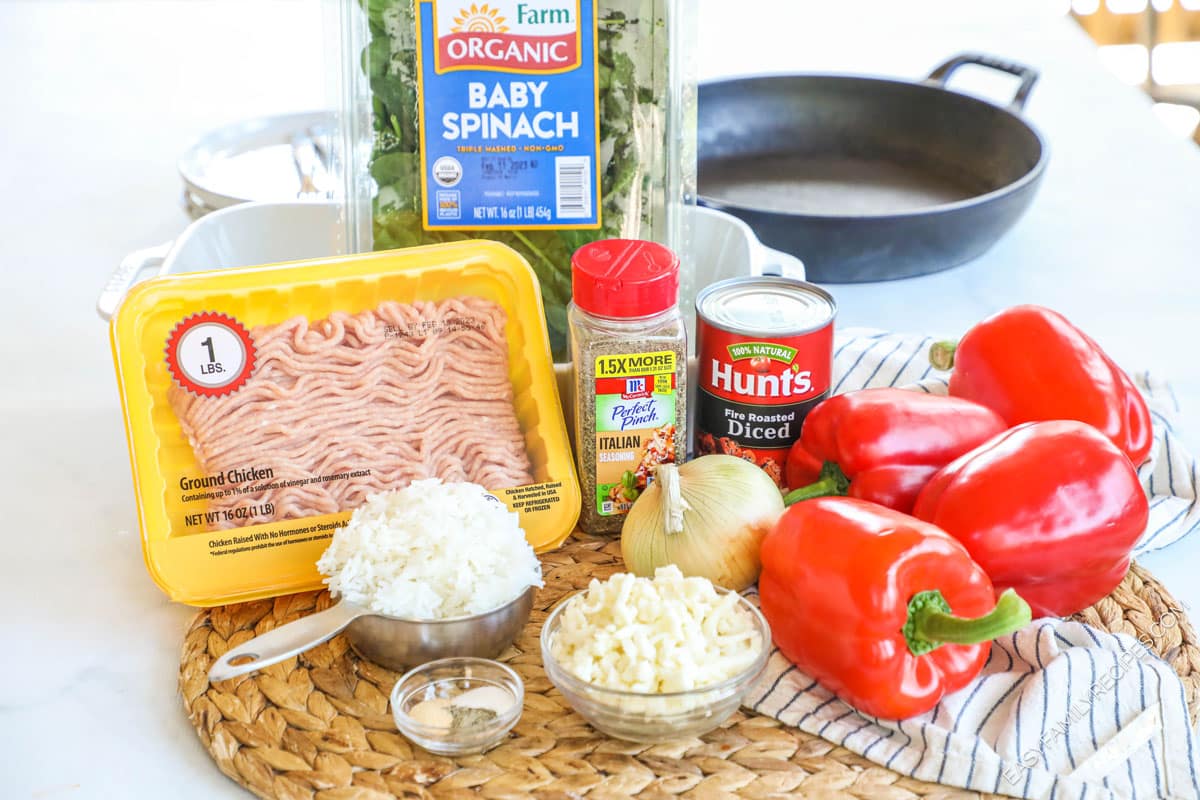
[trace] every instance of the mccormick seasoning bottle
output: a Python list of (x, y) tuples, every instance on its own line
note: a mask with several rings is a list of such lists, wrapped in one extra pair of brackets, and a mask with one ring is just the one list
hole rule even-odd
[(619, 533), (628, 509), (653, 478), (653, 467), (663, 463), (682, 463), (686, 453), (686, 396), (687, 352), (685, 323), (678, 308), (679, 259), (670, 249), (653, 242), (612, 238), (587, 244), (572, 256), (573, 298), (567, 310), (572, 361), (576, 452), (583, 498), (580, 526), (589, 533)]

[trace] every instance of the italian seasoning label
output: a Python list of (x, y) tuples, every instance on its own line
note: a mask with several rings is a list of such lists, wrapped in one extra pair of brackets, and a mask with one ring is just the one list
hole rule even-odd
[(422, 182), (425, 229), (534, 228), (598, 228), (600, 224), (596, 13), (593, 0), (420, 0), (418, 11)]
[(649, 483), (656, 464), (674, 462), (676, 450), (676, 375), (677, 355), (673, 350), (642, 353), (627, 353), (597, 356), (594, 363), (596, 460), (596, 511), (602, 516), (623, 515)]

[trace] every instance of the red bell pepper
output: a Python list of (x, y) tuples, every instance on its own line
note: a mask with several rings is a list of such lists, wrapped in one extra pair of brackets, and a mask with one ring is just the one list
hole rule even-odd
[(962, 399), (893, 388), (871, 388), (834, 396), (817, 405), (805, 419), (801, 432), (786, 460), (787, 486), (792, 488), (785, 500), (790, 504), (813, 496), (848, 495), (910, 513), (919, 492), (938, 469), (1008, 428), (998, 414), (982, 406)]
[(890, 719), (904, 719), (929, 710), (946, 694), (962, 688), (982, 670), (993, 638), (1023, 627), (1031, 618), (1029, 606), (1011, 591), (997, 599), (987, 575), (958, 542), (934, 526), (882, 506), (856, 499), (831, 497), (810, 500), (788, 508), (761, 543), (763, 569), (759, 580), (760, 606), (770, 625), (774, 643), (797, 667), (863, 713)]
[(1011, 426), (1032, 421), (1070, 419), (1089, 423), (1113, 441), (1136, 466), (1147, 460), (1153, 441), (1151, 418), (1144, 398), (1128, 377), (1093, 341), (1058, 312), (1032, 304), (1008, 308), (976, 324), (959, 342), (939, 342), (932, 347), (929, 358), (938, 369), (954, 369), (949, 381), (950, 394), (980, 403), (996, 411)]
[(1049, 421), (1024, 424), (1010, 430), (946, 466), (920, 492), (913, 515), (936, 525), (960, 541), (999, 588), (1014, 587), (1029, 603), (1037, 615), (1067, 616), (1082, 610), (1112, 592), (1129, 568), (1131, 549), (1146, 528), (1149, 510), (1146, 495), (1130, 462), (1112, 442), (1091, 426), (1077, 421)]

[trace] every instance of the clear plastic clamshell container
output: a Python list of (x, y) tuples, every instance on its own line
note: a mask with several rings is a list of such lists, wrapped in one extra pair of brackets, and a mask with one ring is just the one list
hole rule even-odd
[(655, 240), (679, 252), (687, 250), (682, 205), (694, 199), (696, 99), (693, 53), (695, 14), (683, 0), (338, 0), (341, 30), (339, 63), (343, 90), (343, 171), (347, 203), (347, 240), (354, 251), (386, 249), (466, 238), (491, 238), (511, 246), (526, 258), (539, 277), (553, 353), (565, 360), (571, 253), (586, 242), (613, 237)]
[(113, 316), (110, 332), (129, 444), (146, 564), (155, 581), (173, 599), (196, 605), (214, 605), (318, 588), (322, 580), (314, 565), (332, 536), (368, 494), (429, 477), (479, 482), (518, 515), (529, 542), (539, 552), (556, 547), (570, 534), (579, 513), (580, 497), (555, 381), (542, 307), (533, 271), (518, 254), (498, 243), (473, 241), (392, 252), (155, 278), (133, 287)]

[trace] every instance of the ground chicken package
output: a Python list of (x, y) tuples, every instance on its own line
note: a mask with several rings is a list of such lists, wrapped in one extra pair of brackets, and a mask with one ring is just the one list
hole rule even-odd
[(581, 502), (555, 382), (540, 296), (533, 272), (520, 256), (501, 244), (465, 242), (335, 259), (159, 278), (134, 287), (114, 316), (110, 330), (126, 425), (146, 563), (157, 584), (174, 599), (196, 605), (212, 605), (317, 588), (321, 578), (314, 565), (338, 526), (371, 494), (426, 478), (479, 483), (517, 513), (530, 543), (539, 552), (558, 546), (573, 529)]

